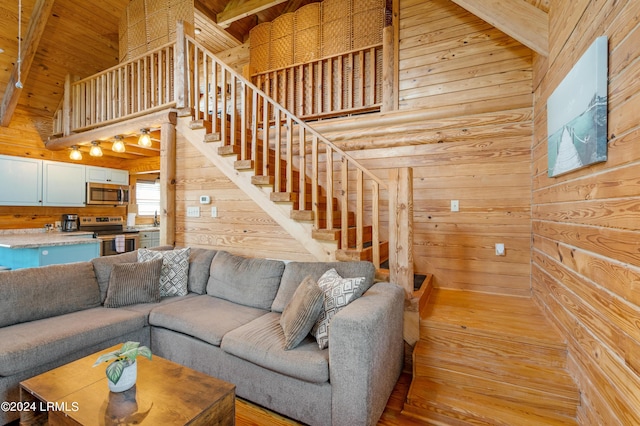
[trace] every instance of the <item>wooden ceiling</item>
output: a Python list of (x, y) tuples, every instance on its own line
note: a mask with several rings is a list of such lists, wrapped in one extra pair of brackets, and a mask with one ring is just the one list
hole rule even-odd
[[(7, 100), (7, 94), (12, 95), (19, 107), (40, 120), (50, 122), (54, 113), (61, 105), (65, 76), (69, 74), (85, 78), (119, 63), (118, 35), (119, 19), (130, 0), (104, 0), (91, 2), (89, 7), (86, 0), (5, 0), (0, 3), (0, 67), (0, 92)], [(257, 24), (271, 21), (282, 14), (294, 11), (305, 5), (320, 0), (193, 0), (196, 11), (195, 26), (203, 31), (197, 38), (216, 53), (238, 46), (248, 40), (249, 31)], [(511, 10), (512, 0), (508, 8), (503, 0), (452, 0), (474, 13), (474, 8), (485, 9), (483, 19), (499, 27), (502, 22), (509, 22), (511, 17), (497, 16), (497, 22), (491, 22), (490, 10)], [(22, 1), (22, 44), (23, 62), (21, 79), (23, 86), (22, 90), (15, 89), (15, 65), (18, 54), (18, 1)], [(515, 2), (532, 6), (547, 15), (550, 0), (519, 0)], [(43, 35), (35, 42), (30, 42), (28, 31), (33, 22)], [(1, 115), (8, 118), (13, 115), (4, 113), (6, 102), (2, 103)], [(33, 12), (42, 11), (41, 17), (35, 21), (30, 18), (38, 15)], [(149, 155), (158, 155), (155, 150)]]

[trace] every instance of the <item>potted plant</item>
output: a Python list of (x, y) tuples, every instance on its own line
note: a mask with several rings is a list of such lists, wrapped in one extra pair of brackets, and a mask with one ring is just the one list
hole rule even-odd
[(106, 375), (108, 379), (109, 389), (113, 392), (122, 392), (128, 390), (136, 383), (137, 373), (137, 364), (136, 359), (139, 355), (144, 356), (151, 361), (152, 355), (151, 350), (145, 346), (140, 346), (140, 342), (132, 342), (130, 341), (123, 344), (120, 349), (101, 355), (93, 365), (94, 367), (104, 362), (111, 362), (106, 369)]

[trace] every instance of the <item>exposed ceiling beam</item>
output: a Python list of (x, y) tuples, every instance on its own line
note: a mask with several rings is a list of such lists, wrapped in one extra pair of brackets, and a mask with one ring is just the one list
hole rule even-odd
[(245, 1), (235, 0), (231, 0), (222, 12), (217, 15), (217, 24), (224, 28), (228, 27), (232, 23), (236, 21), (287, 1), (288, 0), (251, 0)]
[(18, 102), (22, 89), (15, 86), (18, 79), (18, 66), (20, 66), (21, 75), (21, 79), (26, 79), (28, 75), (36, 53), (37, 49), (53, 7), (54, 0), (36, 0), (30, 19), (26, 37), (21, 47), (22, 53), (21, 63), (17, 61), (13, 69), (0, 106), (0, 125), (5, 127), (9, 125)]
[(548, 14), (524, 0), (452, 0), (452, 1), (505, 33), (542, 56), (547, 57), (549, 49), (548, 35), (549, 31), (549, 23)]

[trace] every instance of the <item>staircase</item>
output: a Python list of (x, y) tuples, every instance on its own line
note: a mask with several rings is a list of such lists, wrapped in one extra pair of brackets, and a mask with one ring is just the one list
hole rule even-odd
[(581, 399), (576, 385), (565, 369), (567, 349), (558, 332), (551, 326), (531, 299), (527, 298), (485, 294), (455, 290), (433, 289), (426, 308), (421, 312), (420, 329), (420, 340), (416, 345), (413, 356), (413, 380), (402, 412), (432, 424), (453, 425), (575, 425), (576, 411)]
[(184, 52), (180, 52), (179, 41), (176, 57), (186, 57), (183, 81), (176, 73), (176, 91), (184, 94), (176, 129), (205, 156), (319, 260), (367, 260), (373, 262), (382, 277), (389, 278), (380, 265), (389, 260), (389, 241), (382, 237), (388, 231), (381, 226), (379, 205), (388, 196), (385, 183), (309, 126), (228, 67), (189, 36), (184, 35)]

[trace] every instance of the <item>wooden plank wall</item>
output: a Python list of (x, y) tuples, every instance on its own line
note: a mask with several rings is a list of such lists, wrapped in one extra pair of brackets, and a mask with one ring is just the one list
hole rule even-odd
[[(400, 111), (316, 122), (315, 127), (386, 180), (388, 168), (408, 166), (414, 168), (414, 259), (416, 273), (433, 273), (435, 286), (526, 296), (530, 295), (531, 218), (530, 213), (531, 181), (531, 140), (533, 132), (532, 60), (531, 51), (448, 0), (400, 0)], [(194, 151), (189, 150), (179, 143), (178, 222), (177, 237), (181, 245), (199, 245), (234, 250), (256, 256), (263, 254), (272, 257), (305, 259), (309, 256), (294, 240), (289, 238), (253, 203)], [(198, 195), (209, 195), (223, 203), (220, 214), (234, 215), (237, 219), (184, 218), (186, 205), (197, 205)], [(496, 257), (494, 243), (505, 243), (507, 256)], [(451, 199), (460, 200), (460, 212), (450, 213)], [(387, 217), (384, 204), (382, 214)]]
[[(529, 50), (448, 0), (400, 0), (400, 111), (317, 123), (314, 127), (386, 180), (386, 168), (407, 166), (414, 168), (414, 260), (416, 273), (433, 273), (435, 286), (525, 296), (530, 295), (530, 162), (530, 151), (533, 128), (532, 101), (532, 58)], [(495, 257), (495, 243), (505, 243), (507, 256)], [(450, 211), (450, 200), (459, 200), (460, 211), (456, 213)]]
[[(636, 44), (640, 33), (640, 1), (593, 1), (581, 0), (573, 2), (554, 2), (550, 12), (550, 57), (535, 60), (535, 134), (533, 152), (533, 239), (532, 284), (537, 298), (566, 337), (570, 350), (570, 369), (581, 389), (582, 401), (578, 415), (579, 424), (640, 424), (640, 328), (637, 320), (640, 316), (640, 254), (639, 248), (640, 198), (640, 96), (639, 92), (640, 54)], [(608, 161), (552, 179), (547, 176), (547, 98), (587, 48), (602, 34), (609, 37), (608, 136)]]
[[(315, 260), (294, 238), (289, 235), (253, 201), (204, 157), (183, 137), (178, 132), (176, 159), (177, 163), (176, 202), (176, 246), (202, 247), (227, 251), (240, 255), (303, 261)], [(187, 207), (200, 207), (201, 216), (196, 218), (186, 216)], [(201, 205), (198, 198), (202, 195), (208, 195), (211, 199), (211, 205)], [(212, 218), (210, 213), (212, 205), (218, 208), (218, 217)]]

